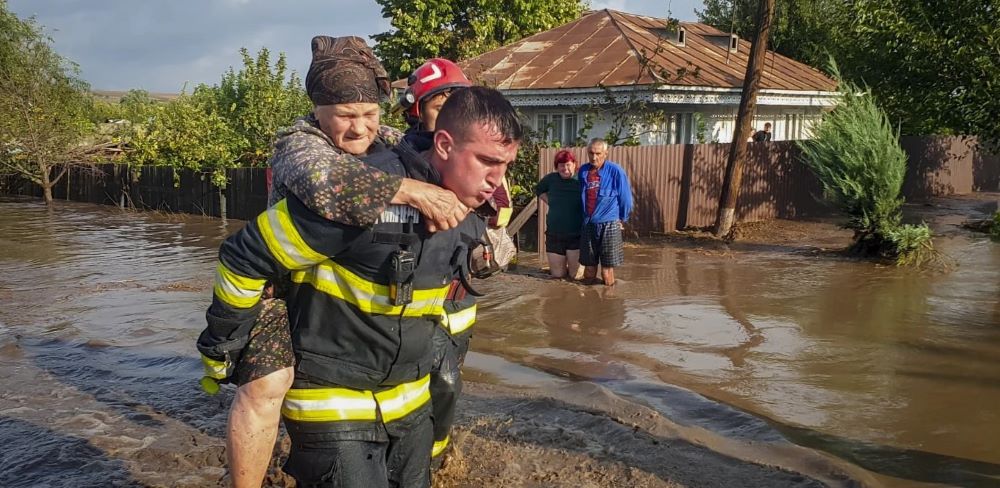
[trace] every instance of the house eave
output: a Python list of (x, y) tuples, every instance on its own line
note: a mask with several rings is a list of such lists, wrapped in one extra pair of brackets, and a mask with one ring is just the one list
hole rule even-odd
[[(608, 102), (609, 95), (617, 103), (624, 103), (629, 100), (653, 104), (686, 105), (739, 105), (742, 92), (741, 88), (675, 85), (632, 85), (628, 86), (545, 89), (499, 89), (504, 93), (514, 106), (523, 107), (600, 105)], [(758, 105), (767, 105), (809, 107), (833, 107), (840, 94), (836, 92), (812, 90), (760, 89), (757, 100)]]

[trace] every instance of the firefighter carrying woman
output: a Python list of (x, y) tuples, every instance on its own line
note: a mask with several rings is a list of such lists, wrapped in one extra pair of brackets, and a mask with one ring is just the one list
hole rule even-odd
[[(484, 217), (502, 215), (491, 202), (517, 152), (521, 130), (511, 106), (499, 93), (472, 85), (453, 62), (432, 59), (416, 70), (400, 102), (414, 125), (405, 137), (379, 125), (379, 99), (389, 94), (385, 71), (361, 39), (317, 37), (312, 41), (313, 57), (305, 84), (315, 110), (278, 135), (271, 163), (274, 179), (269, 209), (222, 245), (208, 327), (197, 341), (207, 371), (203, 386), (216, 391), (219, 381), (238, 384), (227, 427), (227, 457), (234, 486), (261, 486), (282, 415), (293, 444), (285, 469), (303, 486), (428, 486), (430, 455), (440, 458), (448, 444), (455, 403), (461, 390), (460, 371), (476, 311), (469, 274), (494, 271), (500, 264), (483, 258)], [(262, 299), (266, 288), (283, 298)]]

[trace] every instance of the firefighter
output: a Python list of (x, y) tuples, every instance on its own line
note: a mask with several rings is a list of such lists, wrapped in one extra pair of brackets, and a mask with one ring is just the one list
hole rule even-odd
[[(296, 363), (294, 382), (281, 407), (293, 445), (285, 469), (302, 486), (429, 487), (429, 466), (432, 444), (429, 390), (433, 336), (441, 327), (453, 275), (466, 275), (468, 249), (484, 230), (482, 220), (468, 217), (455, 229), (429, 234), (423, 229), (418, 211), (398, 204), (388, 207), (371, 230), (332, 222), (315, 214), (292, 196), (272, 207), (222, 245), (213, 303), (207, 314), (210, 323), (197, 342), (206, 362), (229, 375), (232, 357), (239, 354), (255, 321), (264, 280), (285, 268), (293, 273), (287, 303)], [(500, 184), (508, 164), (514, 160), (521, 136), (519, 123), (511, 105), (495, 90), (478, 87), (455, 93), (443, 108), (430, 147), (415, 147), (405, 140), (395, 150), (374, 154), (367, 162), (384, 171), (438, 184), (454, 192), (462, 203), (475, 209), (485, 203)]]
[[(435, 369), (432, 373), (430, 386), (433, 405), (434, 446), (432, 453), (434, 467), (440, 466), (450, 445), (450, 431), (454, 422), (456, 405), (462, 389), (461, 370), (469, 345), (477, 313), (477, 302), (475, 296), (455, 279), (445, 304), (447, 319), (441, 332), (435, 336)], [(416, 69), (408, 78), (408, 86), (400, 98), (396, 109), (405, 111), (405, 117), (410, 127), (406, 133), (409, 138), (430, 138), (436, 127), (437, 118), (441, 108), (452, 93), (472, 85), (459, 66), (450, 60), (433, 57)], [(490, 203), (477, 211), (487, 218), (491, 231), (505, 233), (499, 237), (491, 237), (491, 246), (496, 247), (499, 239), (506, 238), (505, 229), (511, 214), (510, 199), (507, 190), (506, 177), (494, 193)], [(504, 261), (498, 267), (508, 263)], [(514, 248), (511, 241), (509, 248)]]
[[(361, 38), (318, 36), (311, 41), (313, 57), (306, 80), (306, 91), (314, 105), (313, 112), (277, 134), (274, 153), (269, 161), (273, 174), (273, 192), (269, 187), (269, 206), (291, 194), (316, 213), (329, 220), (370, 228), (389, 203), (410, 205), (425, 215), (429, 230), (446, 229), (456, 226), (469, 212), (454, 194), (435, 185), (386, 173), (364, 165), (358, 158), (397, 143), (402, 133), (377, 124), (378, 100), (388, 94), (388, 82), (384, 69)], [(238, 386), (228, 419), (225, 456), (234, 488), (260, 487), (264, 479), (278, 429), (281, 403), (292, 382), (294, 361), (284, 300), (269, 297), (261, 302), (260, 311), (247, 345), (238, 356), (233, 357), (234, 373), (224, 379)], [(219, 390), (211, 367), (207, 366), (209, 374), (201, 383), (210, 392)], [(276, 277), (270, 281), (281, 285), (288, 277)], [(359, 106), (365, 109), (353, 115)], [(350, 120), (366, 122), (346, 124)]]

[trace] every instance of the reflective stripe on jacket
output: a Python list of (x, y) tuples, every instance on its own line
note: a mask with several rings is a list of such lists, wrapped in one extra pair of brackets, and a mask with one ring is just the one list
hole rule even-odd
[(451, 307), (445, 307), (444, 323), (442, 324), (451, 335), (458, 335), (468, 330), (476, 323), (476, 303), (473, 299), (472, 304), (460, 303), (456, 305), (466, 307), (461, 309), (450, 309)]
[(429, 376), (426, 375), (420, 379), (376, 392), (369, 390), (359, 390), (344, 388), (332, 388), (290, 389), (286, 395), (281, 409), (282, 415), (288, 419), (301, 422), (376, 421), (380, 411), (383, 422), (391, 422), (403, 418), (426, 404), (430, 399)]

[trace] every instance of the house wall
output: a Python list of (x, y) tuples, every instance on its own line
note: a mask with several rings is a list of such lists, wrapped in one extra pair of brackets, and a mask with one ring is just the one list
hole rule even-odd
[[(723, 105), (662, 105), (658, 107), (668, 114), (668, 120), (661, 124), (632, 123), (632, 130), (639, 135), (639, 145), (649, 145), (683, 143), (696, 143), (700, 141), (726, 143), (731, 142), (735, 127), (737, 106)], [(759, 106), (752, 125), (752, 131), (763, 129), (764, 123), (770, 122), (772, 126), (772, 140), (777, 141), (809, 138), (811, 128), (820, 120), (822, 112), (820, 107), (771, 106)], [(519, 107), (523, 120), (530, 127), (538, 130), (539, 114), (543, 114), (550, 121), (553, 114), (563, 116), (576, 115), (575, 132), (585, 127), (585, 107), (552, 106), (548, 107)], [(606, 136), (615, 124), (615, 110), (608, 109), (593, 114), (590, 128), (585, 134), (584, 140)], [(573, 145), (573, 138), (567, 138), (564, 130), (560, 138), (565, 146)], [(698, 137), (698, 117), (694, 114), (700, 114), (704, 129)], [(552, 125), (550, 129), (560, 129)]]
[[(810, 137), (812, 127), (821, 120), (822, 109), (818, 107), (758, 106), (757, 113), (751, 124), (752, 131), (763, 129), (765, 123), (771, 122), (772, 126), (772, 141), (806, 139)], [(705, 142), (714, 142), (727, 143), (731, 142), (735, 128), (738, 107), (724, 107), (705, 112), (708, 119), (705, 134)]]

